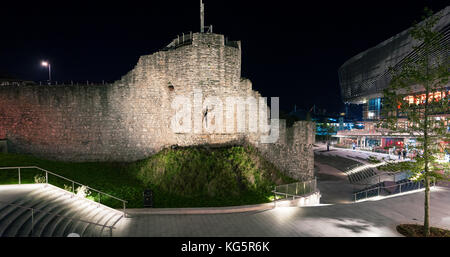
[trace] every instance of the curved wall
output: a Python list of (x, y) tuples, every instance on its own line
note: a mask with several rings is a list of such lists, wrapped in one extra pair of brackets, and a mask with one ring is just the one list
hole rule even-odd
[[(410, 36), (410, 28), (357, 55), (348, 60), (340, 67), (338, 72), (341, 89), (341, 94), (344, 102), (349, 103), (361, 103), (368, 99), (381, 96), (384, 88), (388, 86), (391, 78), (388, 72), (389, 67), (397, 68), (402, 65), (402, 61), (407, 57), (415, 58), (417, 51), (412, 48), (418, 44)], [(438, 43), (443, 46), (450, 44), (450, 6), (438, 12), (441, 17), (434, 29), (443, 33), (445, 37)], [(441, 50), (434, 54), (448, 58), (448, 52)]]

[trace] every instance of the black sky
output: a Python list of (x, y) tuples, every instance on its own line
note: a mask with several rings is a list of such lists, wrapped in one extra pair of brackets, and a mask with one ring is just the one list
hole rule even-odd
[[(340, 95), (337, 70), (346, 60), (359, 53), (410, 27), (413, 21), (419, 21), (426, 5), (436, 12), (446, 7), (446, 1), (420, 0), (416, 1), (314, 1), (309, 3), (302, 1), (271, 1), (205, 0), (205, 25), (213, 24), (215, 33), (225, 34), (232, 40), (242, 40), (242, 76), (251, 79), (254, 88), (264, 96), (279, 96), (281, 108), (289, 112), (296, 103), (298, 108), (310, 108), (313, 104), (338, 112), (343, 106)], [(150, 54), (162, 48), (181, 32), (199, 31), (199, 0), (167, 1), (148, 1), (139, 2), (129, 1), (112, 2), (70, 2), (66, 1), (50, 2), (44, 1), (4, 3), (0, 6), (0, 70), (22, 78), (37, 81), (46, 80), (48, 75), (40, 65), (41, 59), (49, 59), (52, 63), (52, 79), (59, 81), (115, 81), (132, 69), (141, 55)]]

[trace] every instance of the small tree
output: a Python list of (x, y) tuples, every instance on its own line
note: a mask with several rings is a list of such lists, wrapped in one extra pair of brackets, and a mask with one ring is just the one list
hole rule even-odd
[(443, 36), (440, 32), (433, 30), (440, 18), (438, 15), (432, 15), (432, 11), (425, 7), (425, 14), (423, 22), (414, 25), (409, 33), (418, 44), (413, 47), (415, 54), (406, 57), (399, 67), (389, 69), (392, 77), (389, 87), (384, 90), (382, 117), (379, 127), (385, 128), (388, 133), (397, 132), (406, 133), (416, 138), (419, 143), (418, 148), (420, 153), (410, 167), (414, 180), (425, 180), (424, 221), (424, 235), (428, 237), (430, 232), (429, 217), (430, 180), (433, 176), (435, 180), (442, 177), (435, 171), (444, 169), (448, 173), (448, 164), (437, 164), (435, 156), (439, 142), (449, 142), (449, 134), (447, 130), (449, 120), (447, 116), (449, 112), (449, 96), (446, 88), (449, 77), (448, 45), (441, 41)]

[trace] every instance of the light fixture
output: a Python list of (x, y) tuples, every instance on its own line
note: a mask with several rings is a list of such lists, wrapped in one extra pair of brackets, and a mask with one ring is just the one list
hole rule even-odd
[(41, 64), (42, 66), (47, 67), (48, 67), (49, 77), (49, 84), (51, 84), (51, 66), (50, 62), (46, 61), (42, 61)]

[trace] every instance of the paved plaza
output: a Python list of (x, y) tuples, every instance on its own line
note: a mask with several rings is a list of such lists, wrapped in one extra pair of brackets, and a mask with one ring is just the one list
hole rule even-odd
[[(423, 224), (423, 213), (424, 191), (411, 191), (407, 193), (383, 198), (373, 198), (369, 200), (353, 203), (352, 198), (354, 187), (343, 172), (335, 167), (337, 163), (322, 163), (315, 161), (315, 174), (317, 178), (317, 186), (322, 196), (320, 205), (305, 207), (281, 207), (272, 203), (259, 205), (215, 208), (166, 208), (128, 209), (128, 217), (120, 219), (113, 232), (113, 236), (118, 237), (274, 237), (295, 237), (299, 236), (316, 237), (378, 237), (382, 236), (391, 237), (401, 236), (395, 229), (396, 225), (404, 223)], [(432, 226), (450, 229), (450, 187), (435, 186), (431, 190), (431, 203), (430, 210)], [(2, 187), (0, 202), (10, 202), (16, 199), (23, 198), (40, 185), (11, 185)], [(349, 154), (342, 150), (335, 150), (324, 154), (343, 155)], [(352, 155), (358, 155), (367, 154), (355, 151)]]
[[(219, 236), (232, 237), (300, 236), (319, 237), (329, 236), (336, 237), (377, 237), (382, 236), (391, 237), (402, 236), (394, 230), (396, 225), (402, 223), (423, 223), (423, 209), (424, 191), (404, 195), (376, 201), (368, 201), (351, 204), (337, 204), (308, 207), (279, 207), (271, 210), (223, 214), (193, 214), (189, 215), (136, 214), (129, 218), (120, 220), (117, 230), (112, 235), (117, 236), (138, 237), (157, 236), (168, 237), (173, 236), (190, 237), (215, 237)], [(431, 194), (431, 225), (450, 229), (450, 189), (442, 187), (434, 187)]]
[[(236, 213), (212, 214), (147, 214), (139, 213), (131, 214), (131, 218), (121, 219), (113, 236), (129, 236), (133, 237), (148, 236), (216, 237), (221, 236), (230, 237), (277, 236), (340, 237), (377, 237), (382, 236), (393, 237), (402, 236), (395, 230), (396, 224), (407, 223), (423, 223), (423, 213), (424, 191), (412, 192), (383, 199), (378, 199), (355, 203), (351, 199), (354, 188), (343, 172), (335, 168), (332, 163), (325, 164), (316, 162), (316, 175), (318, 179), (318, 187), (322, 195), (320, 206), (302, 207), (279, 207), (267, 210)], [(442, 187), (433, 187), (431, 191), (431, 225), (450, 229), (450, 188)], [(388, 156), (381, 154), (333, 148), (330, 152), (323, 154), (332, 154), (347, 158), (352, 155), (355, 160), (361, 161), (371, 155), (376, 155), (380, 158)], [(319, 146), (315, 151), (322, 151), (324, 146)]]

